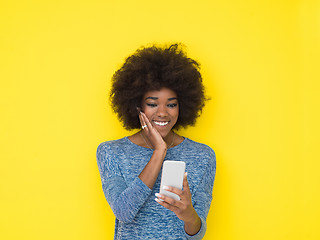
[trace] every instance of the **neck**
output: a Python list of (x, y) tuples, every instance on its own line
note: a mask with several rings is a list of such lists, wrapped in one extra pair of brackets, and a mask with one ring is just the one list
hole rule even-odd
[(172, 130), (163, 138), (166, 143), (168, 147), (169, 149), (169, 147), (173, 146), (173, 142), (175, 134)]
[[(176, 134), (172, 131), (171, 131), (164, 137), (163, 138), (163, 139), (167, 145), (167, 148), (169, 148), (173, 146), (174, 146), (174, 142), (175, 136)], [(140, 131), (140, 133), (142, 136), (143, 141), (144, 141), (147, 146), (145, 147), (152, 148), (153, 148), (153, 146), (151, 142), (149, 140), (143, 133), (143, 131)]]

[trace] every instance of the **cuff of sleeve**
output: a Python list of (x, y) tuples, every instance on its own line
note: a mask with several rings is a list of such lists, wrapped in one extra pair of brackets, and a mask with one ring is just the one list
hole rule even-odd
[(190, 235), (185, 232), (186, 238), (191, 240), (195, 240), (202, 239), (204, 237), (206, 230), (207, 227), (206, 222), (203, 218), (199, 216), (201, 221), (201, 227), (199, 231), (194, 235)]

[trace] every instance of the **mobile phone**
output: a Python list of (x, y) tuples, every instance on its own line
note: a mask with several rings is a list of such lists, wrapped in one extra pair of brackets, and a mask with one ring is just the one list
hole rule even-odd
[(185, 162), (181, 161), (166, 160), (163, 164), (161, 179), (160, 192), (160, 194), (162, 194), (172, 198), (176, 200), (180, 200), (180, 198), (178, 195), (163, 189), (163, 186), (168, 186), (175, 187), (181, 189), (182, 189), (183, 183), (183, 179), (185, 171)]

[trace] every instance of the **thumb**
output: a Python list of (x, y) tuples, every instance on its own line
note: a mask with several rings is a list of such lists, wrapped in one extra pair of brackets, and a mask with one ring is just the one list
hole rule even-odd
[(183, 182), (183, 189), (186, 190), (190, 191), (189, 188), (189, 186), (187, 178), (187, 172), (185, 172)]

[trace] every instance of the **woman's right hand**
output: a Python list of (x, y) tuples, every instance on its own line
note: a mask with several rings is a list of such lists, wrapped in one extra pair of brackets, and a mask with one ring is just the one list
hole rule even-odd
[(142, 126), (147, 126), (142, 130), (145, 137), (147, 138), (154, 148), (154, 150), (162, 150), (166, 151), (167, 149), (167, 145), (163, 138), (161, 136), (157, 129), (153, 127), (146, 115), (142, 112), (140, 111), (139, 117), (141, 125)]

